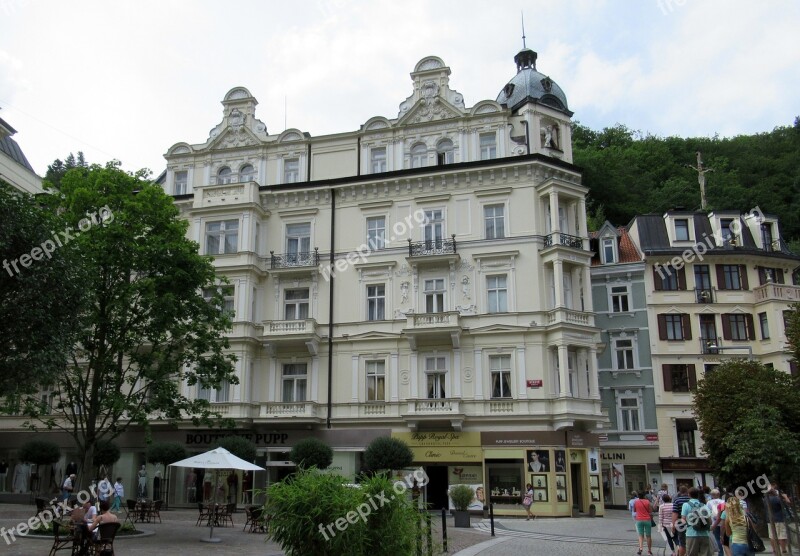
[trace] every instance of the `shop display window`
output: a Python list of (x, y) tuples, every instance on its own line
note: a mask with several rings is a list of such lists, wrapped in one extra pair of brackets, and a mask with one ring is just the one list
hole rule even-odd
[(595, 475), (590, 475), (590, 496), (592, 502), (600, 502), (600, 495), (599, 476)]
[(502, 504), (515, 504), (521, 501), (523, 494), (522, 489), (524, 488), (523, 479), (519, 464), (496, 464), (494, 465), (488, 464), (489, 486), (492, 501)]
[(530, 474), (531, 479), (530, 481), (533, 488), (534, 497), (534, 502), (548, 502), (548, 474)]
[(567, 478), (566, 474), (556, 474), (556, 496), (558, 502), (567, 502)]

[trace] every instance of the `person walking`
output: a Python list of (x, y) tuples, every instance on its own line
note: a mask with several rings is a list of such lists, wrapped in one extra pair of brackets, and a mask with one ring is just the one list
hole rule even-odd
[(732, 495), (727, 501), (721, 514), (720, 513), (725, 533), (730, 539), (730, 545), (733, 556), (754, 556), (754, 554), (750, 549), (747, 540), (747, 532), (748, 528), (747, 517), (738, 498)]
[(111, 511), (119, 512), (121, 508), (121, 501), (124, 496), (124, 489), (121, 477), (117, 477), (114, 486), (113, 484), (114, 493)]
[(687, 523), (686, 534), (686, 556), (713, 556), (711, 541), (709, 534), (711, 523), (711, 518), (710, 513), (706, 505), (702, 501), (704, 495), (703, 490), (693, 487), (688, 491), (690, 500), (682, 505), (681, 515)]
[(646, 498), (647, 494), (646, 490), (642, 490), (639, 494), (638, 499), (634, 500), (633, 508), (638, 538), (639, 548), (637, 555), (642, 556), (645, 537), (647, 540), (648, 556), (652, 556), (652, 538), (651, 534), (652, 506), (649, 500)]
[(631, 498), (628, 503), (628, 507), (629, 511), (631, 514), (633, 519), (635, 520), (635, 515), (634, 504), (638, 499), (638, 495), (637, 491), (632, 491), (631, 494)]
[(706, 504), (710, 512), (712, 517), (711, 532), (716, 543), (716, 547), (718, 552), (718, 556), (724, 556), (724, 552), (722, 542), (722, 522), (720, 514), (725, 505), (725, 504), (720, 495), (720, 490), (715, 488), (710, 491), (711, 498)]
[(71, 474), (67, 476), (62, 485), (62, 500), (68, 500), (74, 490), (75, 482), (77, 478), (75, 474)]
[(659, 495), (661, 500), (661, 504), (659, 507), (659, 515), (658, 524), (663, 537), (664, 537), (670, 548), (671, 552), (671, 556), (675, 556), (676, 545), (674, 528), (672, 518), (672, 497), (667, 493), (665, 492)]
[(678, 547), (677, 552), (678, 556), (685, 556), (686, 552), (686, 524), (681, 515), (683, 504), (689, 501), (688, 488), (686, 485), (680, 485), (678, 494), (673, 501), (673, 506), (672, 510), (673, 516), (672, 520), (673, 522), (674, 538)]
[(533, 502), (534, 491), (531, 482), (526, 485), (526, 492), (523, 498), (522, 504), (527, 514), (526, 521), (529, 520), (535, 519), (535, 515), (532, 514), (531, 509)]
[(782, 498), (774, 482), (767, 494), (765, 502), (768, 506), (767, 516), (774, 522), (774, 535), (772, 527), (768, 527), (770, 542), (772, 546), (773, 553), (777, 555), (781, 554), (788, 553), (787, 545), (788, 539), (784, 513), (783, 508), (783, 502)]

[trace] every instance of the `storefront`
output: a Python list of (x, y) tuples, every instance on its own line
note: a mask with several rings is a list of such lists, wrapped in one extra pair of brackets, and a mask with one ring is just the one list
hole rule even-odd
[(480, 433), (484, 458), (485, 482), (489, 498), (495, 505), (495, 513), (501, 515), (525, 515), (521, 503), (526, 484), (531, 483), (534, 495), (533, 514), (540, 516), (571, 516), (577, 513), (592, 513), (592, 508), (596, 515), (603, 515), (598, 444), (597, 436), (590, 433), (568, 431), (564, 432), (505, 431)]
[(664, 480), (669, 486), (670, 492), (674, 492), (683, 485), (690, 487), (694, 486), (699, 487), (708, 486), (712, 488), (716, 487), (716, 481), (713, 475), (713, 469), (706, 458), (694, 458), (685, 457), (681, 458), (661, 458), (660, 461), (663, 472)]
[(642, 447), (627, 447), (623, 448), (603, 447), (600, 455), (602, 467), (603, 497), (606, 507), (626, 508), (633, 491), (638, 492), (648, 487), (652, 489), (654, 493), (658, 492), (663, 481), (658, 456), (658, 446), (646, 446)]

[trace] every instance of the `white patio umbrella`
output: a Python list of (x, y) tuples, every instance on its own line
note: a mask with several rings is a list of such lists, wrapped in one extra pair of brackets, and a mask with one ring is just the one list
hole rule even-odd
[[(167, 467), (177, 467), (211, 469), (215, 470), (214, 491), (214, 504), (216, 508), (218, 485), (218, 471), (221, 469), (226, 470), (265, 471), (265, 469), (244, 460), (232, 454), (223, 448), (219, 447), (213, 450), (187, 458), (171, 464)], [(210, 519), (210, 535), (208, 539), (199, 539), (204, 542), (220, 542), (221, 539), (213, 537), (214, 520)]]

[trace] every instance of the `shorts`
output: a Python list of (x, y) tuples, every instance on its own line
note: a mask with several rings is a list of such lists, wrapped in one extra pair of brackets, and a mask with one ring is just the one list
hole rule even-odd
[[(779, 540), (787, 540), (787, 531), (786, 527), (785, 522), (776, 522), (774, 523), (778, 541)], [(769, 535), (771, 538), (772, 534), (772, 528), (768, 527)]]
[(675, 532), (675, 540), (677, 545), (684, 548), (686, 547), (686, 530), (684, 529), (684, 530)]
[(636, 529), (639, 536), (644, 536), (648, 537), (652, 535), (651, 534), (652, 526), (650, 520), (636, 520)]

